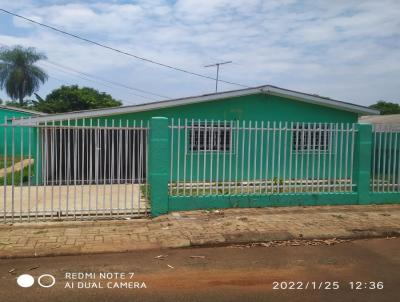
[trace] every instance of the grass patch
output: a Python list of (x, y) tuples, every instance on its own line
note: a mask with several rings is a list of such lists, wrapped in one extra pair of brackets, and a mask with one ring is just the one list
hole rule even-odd
[[(13, 182), (14, 184), (15, 185), (20, 185), (21, 181), (21, 177), (23, 186), (28, 184), (29, 176), (29, 166), (27, 166), (21, 171), (15, 171), (14, 174), (14, 179), (11, 172), (6, 175), (6, 185), (12, 185)], [(30, 173), (31, 179), (32, 181), (32, 177), (34, 177), (35, 168), (34, 164), (31, 164), (31, 169)], [(4, 177), (0, 177), (0, 185), (4, 185), (5, 178)]]
[(147, 200), (150, 204), (150, 186), (147, 184), (141, 184), (140, 186), (140, 190), (143, 197), (146, 199), (147, 196)]
[[(0, 156), (0, 169), (5, 168), (3, 167), (10, 167), (12, 162), (12, 159), (11, 158), (7, 158), (6, 161), (6, 166), (4, 164), (4, 157), (2, 156)], [(17, 160), (16, 161), (16, 162), (20, 160), (19, 159)]]
[[(3, 167), (11, 167), (12, 163), (12, 157), (7, 157), (6, 160), (6, 166), (4, 164), (4, 156), (0, 156), (0, 169), (5, 168)], [(18, 157), (20, 156), (15, 156), (14, 159), (14, 164), (15, 164), (21, 161), (21, 160), (28, 159), (28, 157), (24, 158)]]

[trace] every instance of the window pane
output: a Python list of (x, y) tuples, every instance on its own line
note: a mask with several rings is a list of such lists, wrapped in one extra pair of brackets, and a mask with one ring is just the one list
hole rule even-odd
[[(214, 124), (212, 128), (210, 124), (206, 124), (201, 124), (193, 124), (189, 129), (189, 140), (188, 145), (189, 151), (230, 151), (230, 125), (227, 124), (226, 129), (223, 125), (219, 127)], [(191, 138), (193, 134), (193, 139)]]
[(329, 128), (324, 125), (310, 125), (306, 124), (304, 125), (296, 125), (293, 130), (292, 141), (294, 150), (301, 151), (324, 151), (328, 150), (329, 138), (330, 133)]

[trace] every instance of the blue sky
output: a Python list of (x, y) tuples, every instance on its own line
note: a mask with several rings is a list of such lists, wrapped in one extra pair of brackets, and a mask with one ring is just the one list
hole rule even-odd
[[(202, 67), (219, 60), (232, 60), (233, 64), (222, 66), (220, 75), (222, 79), (252, 86), (269, 84), (330, 97), (363, 105), (369, 105), (381, 99), (400, 103), (400, 0), (363, 1), (353, 0), (317, 1), (274, 0), (168, 0), (110, 1), (68, 1), (0, 0), (0, 7), (71, 32), (147, 58), (183, 68), (210, 76), (215, 76), (215, 70)], [(99, 77), (173, 98), (213, 92), (215, 82), (156, 66), (97, 47), (8, 16), (0, 12), (0, 45), (17, 45), (32, 46), (48, 55), (48, 62), (39, 63), (50, 75), (49, 81), (38, 91), (41, 97), (63, 84), (75, 84), (92, 87), (109, 93), (126, 104), (141, 103), (159, 99), (155, 97), (98, 81), (89, 81), (76, 74), (72, 69), (92, 74)], [(231, 90), (239, 87), (220, 83), (220, 90)], [(6, 99), (4, 92), (0, 92), (0, 98)]]

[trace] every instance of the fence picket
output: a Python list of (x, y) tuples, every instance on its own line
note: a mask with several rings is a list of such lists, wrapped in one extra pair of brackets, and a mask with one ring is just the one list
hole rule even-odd
[[(343, 123), (337, 124), (332, 123), (278, 122), (238, 121), (198, 120), (196, 127), (186, 121), (183, 126), (178, 118), (177, 125), (171, 120), (171, 156), (171, 167), (176, 173), (170, 178), (169, 191), (170, 196), (227, 195), (272, 194), (308, 192), (351, 192), (354, 186), (353, 179), (353, 172), (355, 137), (356, 128), (352, 125)], [(193, 157), (197, 157), (198, 164), (193, 166)], [(199, 163), (201, 157), (203, 161), (203, 166), (201, 170)], [(181, 173), (180, 162), (184, 166), (182, 175)], [(202, 180), (198, 177), (202, 170)], [(186, 167), (188, 161), (190, 169)]]
[[(146, 214), (148, 209), (147, 202), (148, 189), (146, 185), (147, 169), (147, 140), (148, 126), (143, 126), (143, 120), (138, 127), (134, 121), (132, 128), (128, 122), (124, 125), (120, 122), (108, 126), (106, 120), (102, 126), (99, 119), (95, 124), (91, 118), (87, 125), (84, 120), (68, 120), (63, 124), (53, 120), (37, 124), (16, 125), (16, 119), (6, 119), (0, 130), (3, 135), (1, 150), (3, 169), (1, 192), (0, 214), (4, 222), (14, 222), (62, 219), (90, 219), (102, 213), (103, 218), (134, 216)], [(128, 201), (131, 197), (130, 207)]]
[(373, 127), (373, 145), (372, 168), (371, 175), (372, 173), (371, 187), (371, 191), (384, 193), (391, 192), (400, 192), (400, 167), (397, 166), (400, 164), (400, 149), (398, 136), (400, 132), (400, 128), (399, 125), (384, 124), (378, 124)]

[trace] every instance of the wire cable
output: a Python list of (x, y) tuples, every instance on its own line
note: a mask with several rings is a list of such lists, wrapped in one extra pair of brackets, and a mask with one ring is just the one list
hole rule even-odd
[[(101, 77), (95, 76), (91, 74), (63, 65), (47, 59), (47, 60), (39, 62), (41, 63), (39, 64), (45, 63), (53, 65), (66, 70), (71, 71), (78, 74), (84, 75), (86, 78), (81, 77), (77, 76), (79, 78), (91, 81), (88, 78), (92, 78), (98, 80), (117, 86), (127, 89), (147, 94), (158, 97), (158, 98), (167, 99), (171, 99), (170, 97), (162, 95), (141, 89), (132, 87), (127, 85), (112, 81), (106, 79)], [(137, 94), (131, 93), (133, 95), (151, 100), (155, 100), (152, 98), (145, 96)], [(4, 44), (0, 42), (0, 45), (6, 47), (11, 47)], [(99, 83), (103, 85), (105, 85), (103, 86), (114, 88), (110, 86)], [(93, 81), (93, 82), (98, 83), (100, 82), (97, 81)]]
[[(112, 86), (101, 82), (97, 80), (92, 79), (86, 76), (78, 75), (67, 69), (62, 69), (61, 67), (53, 66), (49, 64), (45, 64), (49, 62), (42, 61), (44, 62), (40, 62), (39, 65), (43, 65), (46, 69), (49, 68), (53, 68), (56, 70), (60, 72), (62, 72), (70, 76), (74, 77), (98, 84), (103, 85), (101, 86), (107, 87), (113, 89), (115, 89), (116, 88)], [(155, 101), (155, 99), (147, 96), (137, 94), (130, 92), (130, 94), (134, 95), (134, 96), (146, 99), (151, 101)]]
[(127, 85), (112, 81), (108, 80), (104, 78), (93, 75), (73, 68), (65, 66), (50, 60), (47, 60), (43, 62), (53, 65), (73, 72), (79, 74), (83, 75), (87, 77), (99, 80), (113, 85), (132, 90), (147, 94), (158, 97), (159, 98), (166, 99), (170, 99), (170, 97), (162, 95), (148, 91), (137, 88), (132, 87)]
[[(216, 81), (217, 79), (210, 76), (205, 75), (187, 70), (183, 69), (184, 68), (177, 67), (163, 63), (158, 62), (154, 60), (149, 59), (112, 47), (105, 44), (94, 41), (65, 31), (57, 28), (53, 26), (45, 24), (23, 16), (4, 9), (0, 7), (0, 11), (19, 18), (52, 30), (69, 36), (95, 45), (124, 55), (128, 56), (150, 63), (157, 65), (177, 71), (196, 76)], [(218, 79), (218, 81), (228, 84), (239, 86), (246, 88), (249, 88), (249, 86), (229, 81)]]

